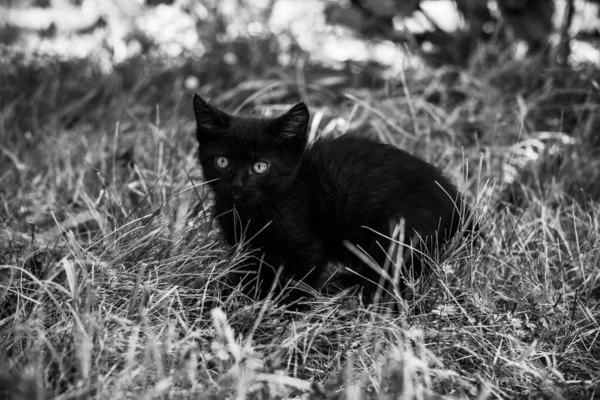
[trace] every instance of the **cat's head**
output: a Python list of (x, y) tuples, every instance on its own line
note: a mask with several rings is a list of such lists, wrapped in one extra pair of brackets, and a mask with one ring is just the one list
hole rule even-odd
[(307, 133), (309, 117), (308, 109), (304, 103), (298, 103), (282, 116), (272, 119), (233, 116), (215, 108), (202, 99), (199, 95), (195, 94), (193, 102), (197, 126), (197, 136), (200, 146), (199, 156), (205, 178), (209, 182), (219, 200), (240, 207), (260, 207), (262, 202), (277, 201), (280, 195), (289, 188), (307, 142)]

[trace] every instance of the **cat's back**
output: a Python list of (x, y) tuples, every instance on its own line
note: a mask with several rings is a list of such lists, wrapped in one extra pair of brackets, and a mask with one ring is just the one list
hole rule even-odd
[(324, 217), (348, 222), (349, 226), (355, 223), (369, 223), (374, 220), (387, 220), (391, 218), (404, 217), (411, 227), (421, 226), (421, 230), (430, 231), (439, 225), (439, 218), (450, 221), (456, 209), (455, 202), (460, 200), (456, 189), (435, 166), (396, 147), (355, 135), (344, 135), (337, 138), (325, 138), (317, 140), (305, 153), (302, 163), (302, 171), (313, 190), (319, 212)]
[(410, 154), (395, 147), (376, 141), (372, 139), (354, 134), (348, 134), (337, 137), (327, 137), (316, 140), (309, 148), (307, 152), (310, 161), (314, 163), (321, 163), (325, 161), (335, 161), (336, 164), (352, 164), (351, 161), (371, 159), (383, 161), (380, 157), (379, 159), (371, 157), (377, 155), (386, 157), (405, 158), (406, 156), (411, 157)]
[(421, 187), (430, 187), (436, 182), (445, 189), (454, 193), (455, 189), (437, 168), (423, 160), (399, 148), (357, 135), (348, 134), (335, 138), (325, 138), (317, 140), (306, 152), (303, 162), (304, 169), (312, 176), (324, 182), (331, 181), (337, 182), (336, 186), (351, 187), (377, 188), (384, 191), (388, 188), (396, 188), (411, 189), (419, 191)]

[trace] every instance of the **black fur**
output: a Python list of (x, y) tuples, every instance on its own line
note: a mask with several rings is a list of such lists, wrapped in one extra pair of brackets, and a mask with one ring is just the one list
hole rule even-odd
[[(371, 296), (380, 276), (362, 261), (343, 244), (347, 241), (364, 250), (379, 266), (385, 263), (391, 230), (401, 217), (405, 219), (405, 239), (421, 252), (436, 253), (459, 229), (461, 198), (456, 189), (434, 166), (395, 147), (352, 135), (320, 139), (306, 148), (309, 114), (306, 106), (301, 102), (280, 118), (270, 119), (231, 116), (212, 107), (196, 94), (194, 102), (201, 161), (205, 177), (215, 193), (215, 210), (225, 238), (233, 246), (243, 238), (250, 239), (250, 246), (265, 255), (261, 267), (259, 291), (264, 296), (273, 284), (274, 270), (282, 265), (282, 284), (293, 277), (318, 290), (329, 278), (326, 266), (328, 262), (338, 262), (351, 268), (356, 274), (346, 273), (341, 282), (345, 285), (361, 284)], [(254, 162), (269, 162), (269, 169), (262, 176), (252, 171)], [(217, 157), (226, 157), (230, 163), (226, 169), (217, 168)], [(422, 262), (412, 262), (406, 262), (420, 272)], [(258, 270), (258, 263), (250, 268)]]

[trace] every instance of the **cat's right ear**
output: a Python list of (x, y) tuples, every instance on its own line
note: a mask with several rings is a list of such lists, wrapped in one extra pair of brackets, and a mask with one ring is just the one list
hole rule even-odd
[(306, 143), (309, 119), (309, 112), (307, 107), (303, 102), (299, 102), (286, 113), (275, 120), (276, 133), (281, 141), (290, 141), (296, 144), (302, 149)]
[(193, 102), (194, 112), (197, 125), (197, 137), (199, 142), (204, 142), (209, 141), (211, 137), (217, 136), (219, 130), (227, 126), (229, 118), (229, 115), (215, 108), (208, 103), (199, 95), (195, 92)]

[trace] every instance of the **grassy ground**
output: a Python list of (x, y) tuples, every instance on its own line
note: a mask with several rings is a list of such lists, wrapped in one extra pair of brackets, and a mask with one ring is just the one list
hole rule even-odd
[[(248, 75), (233, 67), (223, 67), (212, 77), (213, 66), (188, 63), (174, 67), (143, 60), (126, 64), (108, 75), (87, 62), (46, 61), (41, 65), (4, 54), (0, 126), (0, 398), (24, 399), (63, 398), (290, 398), (481, 398), (594, 398), (600, 395), (600, 135), (600, 72), (594, 67), (555, 70), (531, 61), (473, 65), (469, 70), (411, 68), (387, 80), (371, 79), (367, 69), (350, 66), (336, 72), (312, 68), (290, 71), (278, 67)], [(196, 158), (191, 101), (194, 75), (202, 78), (197, 89), (223, 107), (276, 113), (302, 96), (313, 111), (313, 130), (329, 133), (355, 131), (391, 142), (436, 164), (460, 186), (475, 209), (485, 234), (477, 245), (457, 248), (439, 267), (431, 283), (416, 286), (415, 301), (403, 304), (406, 312), (396, 316), (361, 307), (353, 297), (316, 298), (307, 312), (299, 313), (268, 302), (252, 302), (225, 285), (226, 272), (249, 256), (242, 248), (230, 252), (220, 244)]]

